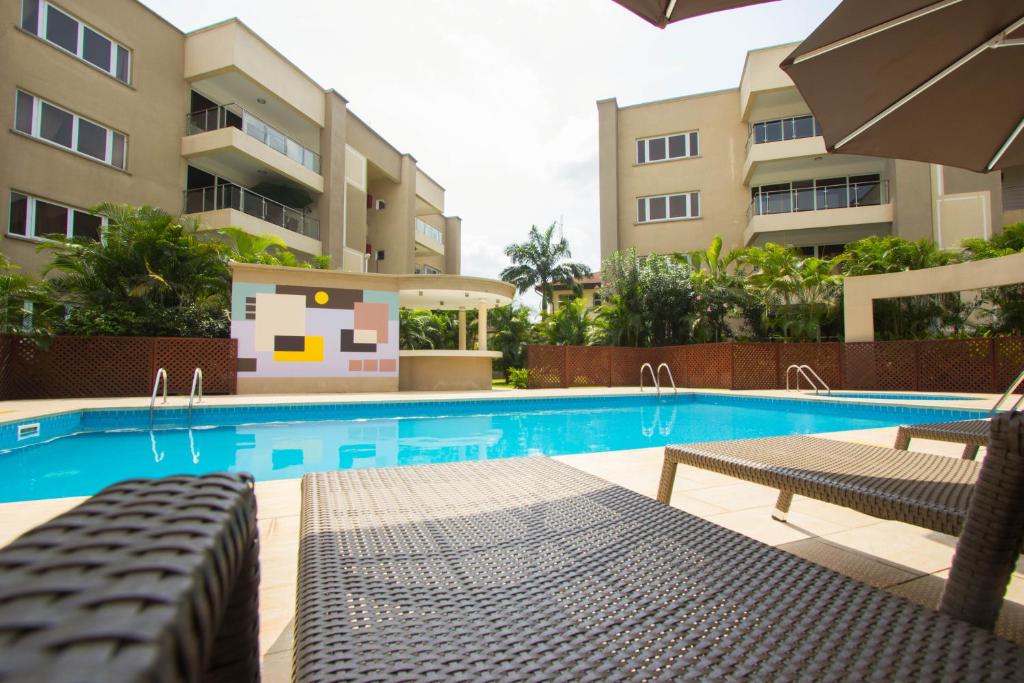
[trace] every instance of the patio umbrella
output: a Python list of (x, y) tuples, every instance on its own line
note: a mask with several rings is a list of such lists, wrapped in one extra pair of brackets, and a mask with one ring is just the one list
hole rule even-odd
[(663, 28), (670, 23), (705, 14), (772, 1), (775, 0), (614, 0), (619, 4), (656, 26)]
[(984, 172), (1024, 164), (1024, 0), (845, 0), (781, 65), (795, 83), (821, 125), (828, 151), (924, 161)]

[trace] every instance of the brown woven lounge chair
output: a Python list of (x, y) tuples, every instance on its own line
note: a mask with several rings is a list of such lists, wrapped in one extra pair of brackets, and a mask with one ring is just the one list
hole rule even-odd
[(25, 534), (0, 551), (0, 680), (5, 683), (254, 682), (259, 680), (257, 593), (259, 580), (255, 500), (249, 475), (219, 474), (126, 481), (113, 485), (72, 510)]
[(962, 458), (966, 460), (973, 460), (976, 456), (980, 446), (986, 445), (989, 435), (989, 421), (985, 419), (909, 425), (901, 425), (898, 430), (894, 448), (900, 450), (908, 450), (912, 438), (918, 438), (964, 444)]
[[(860, 680), (1020, 680), (1024, 667), (1024, 650), (966, 622), (967, 618), (991, 627), (1024, 530), (1017, 501), (1024, 498), (1024, 470), (1019, 443), (1024, 421), (1014, 422), (1013, 460), (1000, 476), (981, 475), (943, 603), (943, 613), (934, 612), (548, 458), (529, 458), (312, 474), (304, 476), (293, 680), (302, 682), (352, 680)], [(1015, 543), (991, 543), (1015, 535)]]

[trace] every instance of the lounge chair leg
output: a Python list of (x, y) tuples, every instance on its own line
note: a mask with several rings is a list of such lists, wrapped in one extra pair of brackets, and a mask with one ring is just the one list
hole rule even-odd
[(772, 513), (772, 518), (781, 522), (787, 522), (788, 514), (793, 498), (793, 493), (781, 489), (775, 507)]
[(894, 445), (894, 449), (901, 450), (908, 450), (910, 444), (911, 438), (908, 431), (902, 426), (898, 428), (896, 440)]
[(979, 449), (979, 445), (967, 444), (964, 449), (962, 455), (962, 459), (969, 460), (975, 460), (977, 454)]
[(665, 504), (669, 504), (674, 485), (677, 468), (678, 463), (667, 454), (665, 456), (657, 497), (657, 500)]

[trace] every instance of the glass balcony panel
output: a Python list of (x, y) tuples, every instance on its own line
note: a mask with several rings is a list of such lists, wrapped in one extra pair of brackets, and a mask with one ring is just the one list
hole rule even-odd
[(782, 140), (782, 124), (781, 120), (766, 122), (765, 125), (765, 142), (776, 142)]
[(186, 114), (186, 134), (191, 135), (227, 127), (237, 127), (251, 137), (279, 152), (318, 174), (320, 173), (321, 163), (320, 155), (295, 141), (255, 116), (235, 105), (225, 105)]
[(815, 209), (814, 199), (815, 200), (813, 188), (806, 188), (794, 190), (794, 211), (811, 211)]
[(811, 137), (815, 135), (814, 119), (810, 116), (804, 116), (802, 117), (797, 117), (793, 119), (793, 137), (797, 139)]

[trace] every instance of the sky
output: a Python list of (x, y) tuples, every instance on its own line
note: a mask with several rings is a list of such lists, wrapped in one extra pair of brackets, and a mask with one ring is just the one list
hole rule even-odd
[[(801, 40), (838, 4), (838, 0), (785, 0), (691, 19), (659, 30), (609, 0), (290, 0), (286, 4), (276, 0), (144, 0), (145, 4), (185, 32), (236, 16), (325, 88), (338, 90), (348, 101), (351, 109), (399, 150), (412, 154), (425, 172), (446, 188), (446, 214), (462, 217), (462, 274), (496, 277), (508, 263), (502, 251), (508, 243), (524, 241), (531, 226), (560, 222), (575, 259), (599, 270), (597, 99), (616, 97), (620, 106), (737, 86), (747, 50)], [(536, 308), (534, 295), (523, 300)]]

